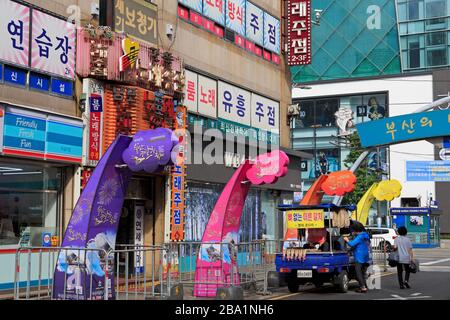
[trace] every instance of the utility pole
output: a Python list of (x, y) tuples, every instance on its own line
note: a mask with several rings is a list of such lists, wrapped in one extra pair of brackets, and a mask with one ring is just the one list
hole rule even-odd
[[(377, 179), (381, 181), (382, 179), (381, 163), (380, 158), (380, 147), (377, 147), (377, 169), (376, 167), (377, 173)], [(377, 200), (377, 226), (380, 227), (381, 227), (382, 217), (381, 209), (381, 205), (380, 201)]]

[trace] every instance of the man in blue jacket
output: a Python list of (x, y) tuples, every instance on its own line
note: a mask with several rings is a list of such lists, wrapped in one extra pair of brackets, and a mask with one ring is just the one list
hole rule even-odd
[(356, 276), (360, 287), (356, 292), (362, 293), (366, 293), (368, 290), (366, 281), (365, 276), (370, 260), (370, 238), (362, 225), (356, 224), (353, 228), (353, 232), (356, 236), (353, 240), (349, 240), (348, 237), (343, 238), (354, 251), (355, 266)]

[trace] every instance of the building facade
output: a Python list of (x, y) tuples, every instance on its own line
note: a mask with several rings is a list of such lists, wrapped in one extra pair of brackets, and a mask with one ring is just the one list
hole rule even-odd
[[(76, 41), (76, 25), (67, 22), (69, 1), (27, 1), (14, 2), (5, 0), (0, 3), (2, 8), (0, 28), (0, 37), (2, 45), (0, 51), (0, 254), (0, 263), (6, 269), (14, 265), (14, 254), (17, 246), (42, 246), (44, 234), (58, 244), (80, 192), (80, 168), (82, 164), (83, 144), (83, 123), (76, 99), (76, 91), (79, 84), (75, 71)], [(13, 273), (2, 272), (0, 278), (0, 289), (8, 289), (13, 287)], [(88, 21), (90, 16), (90, 7), (80, 1), (79, 21)]]
[[(156, 1), (162, 12), (162, 30), (173, 28), (173, 37), (162, 36), (163, 47), (170, 48), (174, 53), (183, 58), (186, 70), (185, 103), (189, 112), (188, 119), (189, 129), (199, 148), (192, 152), (202, 159), (201, 153), (207, 153), (214, 138), (204, 138), (193, 133), (217, 129), (216, 134), (228, 135), (230, 150), (226, 148), (227, 142), (223, 142), (224, 152), (214, 164), (192, 162), (187, 167), (186, 221), (186, 240), (195, 241), (201, 240), (204, 229), (218, 197), (239, 164), (253, 154), (251, 146), (260, 144), (263, 149), (284, 148), (291, 158), (292, 176), (280, 179), (279, 183), (269, 188), (255, 188), (250, 191), (243, 214), (241, 226), (241, 240), (251, 240), (263, 237), (275, 239), (283, 236), (283, 220), (277, 213), (276, 206), (280, 203), (292, 202), (294, 193), (300, 191), (300, 162), (307, 154), (290, 151), (289, 126), (287, 122), (287, 107), (291, 101), (289, 69), (285, 65), (282, 34), (284, 26), (283, 13), (283, 1), (216, 1), (182, 0), (178, 1)], [(166, 227), (166, 240), (171, 231)]]
[[(351, 109), (354, 123), (411, 113), (425, 105), (448, 95), (449, 88), (444, 79), (448, 73), (448, 39), (447, 35), (450, 1), (445, 0), (413, 1), (362, 1), (313, 1), (313, 9), (323, 10), (320, 25), (313, 26), (313, 63), (308, 66), (292, 68), (293, 80), (298, 84), (293, 91), (293, 100), (302, 106), (300, 116), (292, 125), (293, 148), (310, 149), (315, 156), (315, 165), (311, 161), (308, 171), (303, 172), (303, 178), (313, 179), (320, 171), (321, 162), (324, 170), (333, 171), (346, 168), (343, 163), (348, 153), (347, 148), (338, 145), (340, 131), (335, 112), (340, 110)], [(407, 162), (442, 160), (434, 153), (442, 142), (417, 141), (380, 148), (380, 163), (376, 166), (377, 156), (375, 151), (372, 160), (374, 167), (381, 166), (385, 178), (398, 179), (403, 185), (401, 197), (381, 206), (382, 215), (387, 216), (388, 207), (417, 206), (429, 206), (434, 200), (446, 202), (441, 188), (447, 188), (448, 183), (429, 181), (414, 182), (407, 179)], [(448, 204), (441, 203), (442, 214), (441, 233), (450, 233), (448, 219)], [(376, 223), (377, 210), (374, 204), (368, 223)]]

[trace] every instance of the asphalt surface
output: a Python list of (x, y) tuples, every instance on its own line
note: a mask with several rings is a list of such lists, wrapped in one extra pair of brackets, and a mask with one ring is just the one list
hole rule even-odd
[(301, 287), (299, 293), (290, 293), (287, 288), (280, 288), (275, 290), (271, 296), (259, 297), (254, 299), (283, 300), (450, 300), (450, 248), (440, 248), (436, 249), (416, 249), (415, 254), (420, 263), (420, 271), (415, 274), (411, 274), (410, 281), (411, 289), (400, 289), (397, 278), (396, 268), (388, 268), (388, 271), (375, 276), (380, 282), (375, 282), (377, 289), (373, 289), (368, 292), (363, 294), (355, 292), (358, 287), (356, 282), (352, 281), (349, 286), (349, 291), (345, 294), (336, 292), (334, 288), (330, 285), (325, 284), (322, 288), (316, 288), (310, 285)]

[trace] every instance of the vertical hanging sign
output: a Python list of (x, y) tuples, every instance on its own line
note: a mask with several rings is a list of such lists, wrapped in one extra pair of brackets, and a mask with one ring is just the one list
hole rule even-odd
[(184, 224), (185, 202), (185, 191), (186, 173), (185, 158), (186, 146), (185, 131), (187, 127), (186, 123), (187, 115), (187, 109), (183, 106), (178, 106), (176, 110), (176, 117), (175, 132), (179, 139), (180, 143), (172, 173), (171, 182), (171, 234), (170, 239), (173, 241), (180, 241), (184, 240)]
[(101, 158), (102, 154), (101, 148), (102, 144), (102, 125), (104, 88), (102, 83), (92, 79), (86, 79), (83, 83), (83, 92), (85, 92), (87, 97), (87, 103), (88, 105), (85, 112), (88, 119), (89, 119), (89, 123), (87, 127), (87, 138), (86, 143), (89, 145), (86, 149), (86, 165), (91, 166), (96, 166)]
[(299, 65), (306, 65), (311, 63), (311, 0), (289, 0), (288, 3), (288, 65), (292, 66)]
[[(135, 205), (135, 212), (134, 216), (135, 228), (135, 244), (136, 248), (143, 248), (144, 244), (144, 215), (145, 207), (142, 205)], [(135, 251), (134, 256), (135, 254), (135, 273), (144, 273), (144, 256), (143, 251)]]

